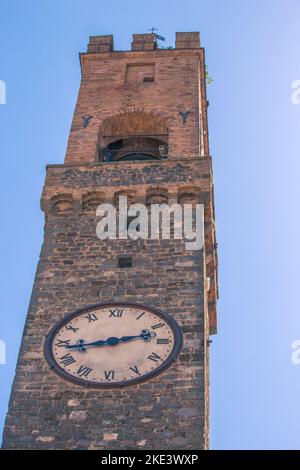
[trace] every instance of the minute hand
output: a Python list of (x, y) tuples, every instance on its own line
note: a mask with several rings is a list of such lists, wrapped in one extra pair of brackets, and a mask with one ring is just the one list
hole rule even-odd
[(156, 333), (150, 331), (146, 329), (143, 329), (139, 335), (131, 336), (124, 336), (120, 338), (119, 337), (119, 342), (127, 342), (137, 338), (139, 338), (146, 342), (150, 341), (153, 336), (154, 338), (155, 334)]
[(142, 336), (140, 333), (139, 335), (131, 336), (124, 336), (120, 338), (119, 337), (119, 342), (127, 342), (137, 338), (142, 338)]

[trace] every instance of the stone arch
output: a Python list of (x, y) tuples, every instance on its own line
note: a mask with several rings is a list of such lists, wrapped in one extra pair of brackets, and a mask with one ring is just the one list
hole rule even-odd
[(73, 198), (71, 194), (60, 194), (52, 197), (50, 201), (50, 204), (52, 212), (56, 215), (65, 214), (72, 212), (74, 204), (73, 203)]
[(122, 196), (126, 196), (127, 198), (127, 202), (128, 206), (129, 206), (136, 203), (137, 202), (137, 198), (136, 191), (126, 190), (125, 189), (123, 190), (117, 191), (114, 195), (113, 199), (113, 203), (116, 208), (118, 208), (119, 204), (119, 197)]
[(151, 188), (147, 190), (146, 195), (146, 206), (148, 207), (152, 204), (159, 204), (168, 203), (168, 190), (164, 188), (161, 188), (157, 187), (155, 188)]
[(178, 195), (177, 199), (179, 204), (196, 204), (200, 202), (200, 196), (199, 194), (194, 187), (189, 187), (182, 189), (178, 194)]
[(82, 208), (84, 212), (87, 212), (96, 211), (97, 207), (104, 201), (104, 195), (102, 192), (96, 191), (92, 191), (82, 195)]

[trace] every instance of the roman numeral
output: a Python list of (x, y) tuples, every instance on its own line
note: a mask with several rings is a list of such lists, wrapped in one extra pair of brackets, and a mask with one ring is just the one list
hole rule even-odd
[(145, 313), (146, 312), (142, 312), (136, 319), (137, 320), (139, 320)]
[(77, 372), (77, 374), (81, 377), (88, 377), (88, 376), (93, 369), (89, 368), (85, 366), (80, 366)]
[(166, 323), (160, 323), (156, 324), (151, 327), (153, 330), (156, 329), (163, 327), (165, 324)]
[(160, 356), (153, 352), (154, 353), (152, 353), (146, 358), (153, 361), (157, 363), (161, 358)]
[(115, 376), (115, 371), (104, 371), (104, 375), (106, 380), (113, 380)]
[(85, 319), (86, 317), (89, 321), (89, 323), (93, 321), (94, 321), (98, 320), (98, 318), (95, 314), (87, 313), (89, 314), (85, 315)]
[(134, 367), (130, 367), (130, 371), (131, 370), (138, 375), (140, 375), (140, 374), (139, 370), (137, 366), (132, 366)]
[(77, 361), (69, 354), (71, 353), (67, 353), (67, 354), (61, 357), (59, 361), (59, 362), (65, 366), (67, 366)]
[(168, 339), (157, 339), (157, 344), (169, 344), (170, 340)]
[(123, 311), (124, 310), (120, 309), (117, 308), (113, 310), (109, 309), (110, 313), (109, 318), (114, 317), (122, 317)]
[(79, 328), (75, 328), (71, 325), (67, 325), (66, 328), (66, 329), (71, 331), (76, 332), (80, 329)]
[(55, 346), (60, 347), (65, 347), (69, 345), (70, 343), (70, 339), (66, 340), (57, 339), (57, 343), (56, 341)]

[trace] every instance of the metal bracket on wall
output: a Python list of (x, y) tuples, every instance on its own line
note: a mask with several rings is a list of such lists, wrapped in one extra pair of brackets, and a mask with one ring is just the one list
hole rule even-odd
[(187, 117), (190, 113), (190, 111), (180, 111), (179, 114), (180, 114), (182, 118), (182, 122), (185, 123), (187, 119)]
[(90, 120), (94, 117), (92, 116), (82, 116), (83, 123), (83, 127), (86, 128), (89, 124)]

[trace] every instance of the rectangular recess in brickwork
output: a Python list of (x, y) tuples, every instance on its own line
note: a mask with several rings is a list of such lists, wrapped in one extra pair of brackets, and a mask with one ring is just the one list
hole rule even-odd
[(91, 296), (94, 297), (99, 297), (101, 293), (101, 288), (103, 284), (101, 281), (92, 281), (91, 284)]
[(120, 257), (118, 260), (118, 268), (131, 268), (132, 266), (132, 257)]
[(128, 83), (137, 83), (150, 82), (154, 82), (155, 76), (155, 64), (153, 63), (136, 63), (134, 64), (127, 64), (126, 69), (125, 81)]

